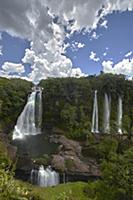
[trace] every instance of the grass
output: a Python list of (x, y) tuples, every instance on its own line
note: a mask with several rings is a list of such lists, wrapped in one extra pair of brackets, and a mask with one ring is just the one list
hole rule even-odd
[(51, 187), (47, 187), (47, 188), (35, 186), (26, 183), (22, 183), (22, 182), (20, 183), (24, 186), (25, 185), (30, 191), (32, 196), (34, 196), (34, 199), (37, 200), (88, 200), (88, 199), (85, 195), (83, 191), (87, 183), (82, 182), (78, 182), (72, 183), (61, 184), (57, 186)]

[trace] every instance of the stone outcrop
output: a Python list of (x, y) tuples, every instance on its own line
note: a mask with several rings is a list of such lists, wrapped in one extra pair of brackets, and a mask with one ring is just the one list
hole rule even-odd
[(58, 151), (58, 153), (53, 155), (51, 164), (55, 169), (60, 171), (65, 172), (72, 174), (78, 174), (82, 175), (98, 177), (100, 176), (100, 172), (99, 167), (95, 160), (91, 159), (90, 159), (86, 161), (82, 155), (81, 152), (82, 148), (79, 142), (74, 141), (66, 138), (65, 136), (55, 135), (53, 136), (51, 136), (51, 141), (56, 143), (59, 144)]

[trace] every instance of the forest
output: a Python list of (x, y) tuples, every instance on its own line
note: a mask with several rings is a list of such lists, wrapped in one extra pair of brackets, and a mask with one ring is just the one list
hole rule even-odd
[[(80, 142), (82, 147), (82, 155), (83, 159), (94, 160), (99, 167), (101, 173), (100, 178), (93, 181), (68, 183), (49, 188), (41, 188), (19, 180), (15, 179), (15, 170), (17, 162), (17, 154), (15, 160), (13, 160), (9, 148), (11, 144), (13, 130), (18, 117), (22, 111), (27, 101), (28, 94), (30, 93), (33, 86), (31, 83), (24, 80), (16, 79), (8, 80), (10, 79), (0, 78), (0, 200), (7, 200), (82, 200), (133, 200), (133, 164), (132, 160), (133, 154), (133, 141), (132, 137), (133, 131), (133, 81), (126, 80), (125, 76), (122, 75), (102, 74), (98, 76), (90, 76), (83, 78), (51, 78), (41, 81), (40, 86), (43, 90), (42, 103), (43, 108), (42, 127), (43, 132), (50, 132), (51, 135), (63, 135), (70, 140)], [(110, 134), (103, 133), (103, 126), (104, 94), (106, 93), (111, 96)], [(96, 89), (98, 92), (99, 130), (98, 135), (92, 134), (91, 129), (93, 107), (94, 93)], [(122, 135), (117, 134), (117, 117), (118, 97), (121, 96), (123, 101)], [(69, 162), (69, 166), (73, 164)]]

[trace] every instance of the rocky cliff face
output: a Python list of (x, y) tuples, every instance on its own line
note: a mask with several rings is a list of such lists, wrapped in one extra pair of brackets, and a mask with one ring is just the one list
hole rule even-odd
[[(82, 145), (78, 142), (68, 139), (65, 136), (61, 135), (52, 135), (51, 134), (50, 139), (51, 144), (56, 143), (54, 144), (58, 144), (58, 149), (55, 154), (51, 154), (51, 160), (49, 164), (53, 167), (52, 168), (59, 172), (60, 176), (60, 182), (77, 181), (87, 181), (90, 179), (95, 179), (101, 177), (99, 165), (97, 164), (96, 160), (91, 158), (87, 159), (84, 158), (82, 154)], [(39, 168), (39, 164), (37, 162), (30, 158), (28, 154), (25, 154), (25, 155), (18, 157), (18, 160), (16, 168), (16, 177), (25, 181), (30, 181), (30, 176), (32, 168), (37, 169)]]
[(53, 135), (55, 136), (51, 136), (51, 141), (59, 144), (58, 153), (54, 155), (53, 156), (52, 161), (51, 163), (53, 167), (59, 171), (66, 172), (72, 174), (77, 174), (85, 176), (99, 177), (100, 176), (100, 172), (99, 167), (95, 159), (90, 159), (86, 161), (82, 155), (81, 152), (82, 147), (81, 147), (80, 143), (66, 138), (65, 136)]

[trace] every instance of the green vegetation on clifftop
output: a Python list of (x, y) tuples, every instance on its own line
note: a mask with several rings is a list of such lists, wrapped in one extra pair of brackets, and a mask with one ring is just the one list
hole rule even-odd
[(105, 92), (111, 96), (111, 117), (110, 121), (111, 125), (111, 133), (116, 135), (117, 131), (117, 118), (118, 98), (119, 94), (122, 98), (123, 102), (123, 132), (126, 134), (131, 134), (133, 131), (133, 91), (133, 81), (124, 80), (126, 78), (122, 75), (102, 74), (99, 76), (88, 76), (90, 77), (75, 79), (77, 78), (58, 78), (43, 80), (40, 84), (43, 88), (43, 128), (53, 128), (58, 133), (63, 133), (68, 137), (74, 139), (85, 139), (87, 134), (91, 131), (91, 125), (93, 106), (94, 91), (97, 90), (98, 92), (98, 97), (99, 119), (99, 124), (100, 132), (103, 132), (103, 124), (104, 102), (104, 96)]

